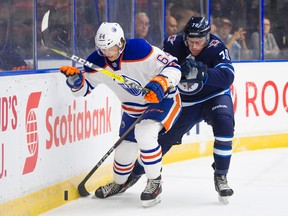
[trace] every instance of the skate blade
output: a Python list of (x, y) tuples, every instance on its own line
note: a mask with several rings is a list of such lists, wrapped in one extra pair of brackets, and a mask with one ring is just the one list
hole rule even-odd
[(154, 206), (162, 201), (161, 200), (161, 199), (159, 195), (154, 199), (152, 200), (142, 200), (142, 205), (144, 208), (148, 208)]
[(218, 199), (220, 203), (220, 204), (224, 205), (228, 205), (229, 203), (229, 196), (222, 196), (218, 195)]

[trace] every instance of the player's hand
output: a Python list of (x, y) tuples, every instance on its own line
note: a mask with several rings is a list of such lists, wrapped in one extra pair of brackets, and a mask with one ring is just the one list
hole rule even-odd
[(61, 66), (60, 68), (60, 72), (66, 76), (66, 77), (76, 75), (76, 74), (80, 74), (80, 70), (76, 67), (68, 66)]
[(162, 101), (168, 88), (168, 82), (166, 78), (163, 76), (159, 75), (154, 77), (150, 80), (150, 82), (144, 87), (149, 90), (148, 93), (145, 94), (144, 99), (151, 103), (158, 103)]
[(187, 58), (181, 65), (181, 70), (182, 74), (188, 81), (193, 82), (193, 81), (198, 82), (205, 82), (207, 77), (207, 66), (201, 62), (197, 62), (192, 58)]
[(82, 72), (76, 67), (67, 66), (64, 66), (60, 67), (60, 72), (66, 76), (67, 77), (66, 82), (67, 85), (72, 89), (80, 89), (83, 85), (84, 81)]

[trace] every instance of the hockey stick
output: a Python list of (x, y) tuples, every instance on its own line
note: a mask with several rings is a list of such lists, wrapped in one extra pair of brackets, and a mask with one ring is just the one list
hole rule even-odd
[(90, 194), (85, 187), (86, 182), (87, 182), (94, 173), (100, 166), (111, 153), (117, 148), (130, 132), (134, 129), (135, 125), (139, 123), (141, 120), (145, 112), (138, 117), (138, 118), (125, 132), (117, 141), (108, 151), (101, 159), (86, 176), (80, 183), (78, 186), (78, 191), (81, 197), (85, 197), (90, 195)]
[[(43, 42), (46, 47), (52, 51), (81, 64), (89, 67), (94, 70), (96, 70), (122, 83), (124, 83), (134, 88), (141, 90), (146, 93), (149, 91), (149, 90), (132, 81), (126, 79), (122, 76), (114, 73), (108, 70), (102, 68), (92, 63), (87, 61), (84, 59), (72, 54), (68, 54), (69, 52), (62, 51), (58, 49), (52, 47), (52, 45), (60, 45), (63, 49), (67, 50), (67, 47), (60, 34), (66, 34), (65, 30), (57, 28), (57, 31), (61, 31), (56, 33), (57, 37), (55, 38), (59, 41), (53, 41), (52, 44), (49, 38), (51, 29), (49, 27), (49, 23), (50, 9), (44, 15), (42, 20), (41, 29)], [(78, 191), (80, 196), (85, 197), (90, 195), (85, 186), (86, 183), (95, 172), (106, 159), (121, 143), (126, 137), (134, 128), (136, 124), (140, 122), (145, 112), (140, 116), (135, 121), (124, 133), (117, 141), (108, 151), (79, 184), (78, 187)]]
[[(131, 80), (125, 79), (124, 77), (113, 72), (100, 67), (80, 57), (73, 54), (70, 54), (61, 50), (55, 49), (57, 48), (52, 48), (52, 44), (49, 38), (50, 33), (49, 24), (50, 10), (48, 10), (44, 15), (42, 20), (41, 27), (42, 36), (45, 47), (56, 53), (72, 60), (79, 63), (92, 69), (100, 72), (122, 83), (124, 83), (129, 86), (136, 89), (141, 90), (145, 93), (149, 93), (149, 90), (136, 83)], [(62, 39), (58, 35), (57, 39), (61, 42), (61, 46), (65, 45)], [(61, 32), (67, 33), (63, 29)], [(56, 43), (55, 41), (52, 42)], [(59, 28), (56, 29), (59, 30)]]

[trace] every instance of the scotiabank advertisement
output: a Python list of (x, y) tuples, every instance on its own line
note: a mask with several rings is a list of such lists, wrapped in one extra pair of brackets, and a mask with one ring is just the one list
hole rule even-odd
[(65, 180), (88, 171), (102, 157), (118, 138), (118, 132), (121, 114), (119, 101), (109, 89), (103, 85), (98, 86), (91, 94), (85, 97), (74, 97), (65, 83), (65, 78), (62, 74), (51, 73), (35, 75), (25, 75), (10, 77), (1, 77), (0, 82), (1, 87), (0, 112), (0, 204)]
[[(7, 77), (1, 77), (0, 82), (0, 189), (0, 204), (56, 184), (65, 180), (84, 173), (90, 171), (118, 139), (118, 131), (121, 116), (120, 103), (114, 94), (105, 85), (99, 85), (88, 97), (74, 97), (65, 83), (65, 77), (59, 73), (46, 73), (48, 74), (26, 75)], [(259, 137), (264, 135), (288, 133), (288, 64), (281, 62), (267, 63), (242, 63), (234, 64), (235, 70), (235, 82), (231, 88), (234, 103), (235, 115), (235, 138), (252, 136)], [(183, 143), (206, 142), (213, 139), (212, 128), (203, 122), (194, 127), (183, 139)]]

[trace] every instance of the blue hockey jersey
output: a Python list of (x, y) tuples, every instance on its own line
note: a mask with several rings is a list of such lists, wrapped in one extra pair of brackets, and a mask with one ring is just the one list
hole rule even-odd
[[(200, 61), (204, 64), (206, 64), (208, 69), (207, 74), (208, 77), (206, 81), (201, 90), (194, 94), (193, 92), (193, 88), (189, 89), (182, 89), (181, 91), (181, 86), (179, 85), (183, 106), (187, 106), (202, 102), (218, 95), (225, 94), (230, 94), (230, 86), (234, 80), (234, 68), (232, 65), (228, 50), (224, 43), (216, 36), (211, 34), (209, 43), (206, 46), (195, 59), (196, 61)], [(179, 65), (183, 62), (187, 56), (191, 54), (188, 48), (185, 44), (183, 39), (183, 35), (173, 35), (165, 39), (163, 46), (163, 50), (178, 58)]]

